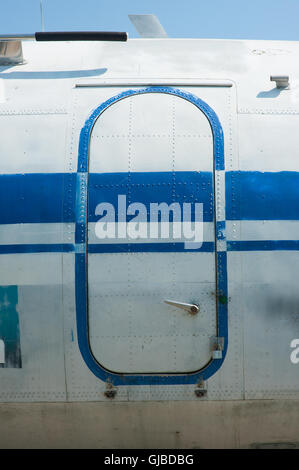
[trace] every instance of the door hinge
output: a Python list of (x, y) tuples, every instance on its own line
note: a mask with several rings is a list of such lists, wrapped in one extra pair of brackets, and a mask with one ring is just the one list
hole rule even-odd
[(211, 342), (212, 358), (215, 359), (222, 359), (222, 352), (224, 348), (224, 337), (219, 337), (213, 336), (215, 337), (211, 337)]
[(198, 379), (197, 385), (194, 391), (195, 395), (200, 398), (201, 398), (207, 395), (207, 388), (206, 388), (204, 380), (201, 378)]
[(104, 393), (105, 397), (107, 398), (114, 399), (117, 393), (117, 389), (118, 388), (114, 387), (113, 383), (111, 383), (109, 379), (106, 382), (106, 389)]

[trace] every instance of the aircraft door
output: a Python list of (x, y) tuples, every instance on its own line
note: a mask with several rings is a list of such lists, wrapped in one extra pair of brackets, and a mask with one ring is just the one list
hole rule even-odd
[(123, 94), (121, 98), (107, 104), (94, 121), (89, 142), (87, 197), (88, 203), (87, 252), (87, 317), (89, 346), (93, 357), (102, 369), (118, 374), (191, 374), (204, 368), (212, 359), (211, 338), (217, 336), (217, 256), (215, 250), (214, 153), (215, 141), (209, 119), (200, 108), (182, 94), (170, 93), (165, 89)]

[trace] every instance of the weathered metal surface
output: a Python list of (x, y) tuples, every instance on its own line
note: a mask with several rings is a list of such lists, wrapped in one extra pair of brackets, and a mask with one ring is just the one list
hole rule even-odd
[(204, 398), (197, 398), (194, 393), (194, 401), (176, 401), (132, 403), (119, 403), (113, 399), (106, 399), (106, 403), (44, 403), (0, 404), (0, 448), (76, 448), (132, 449), (145, 448), (152, 449), (255, 448), (298, 448), (299, 422), (298, 400), (258, 400), (208, 401)]
[[(258, 407), (259, 399), (299, 398), (298, 366), (290, 361), (290, 343), (298, 335), (297, 286), (299, 217), (297, 199), (299, 160), (296, 136), (299, 122), (298, 89), (295, 58), (299, 47), (296, 43), (255, 41), (161, 40), (150, 41), (131, 40), (126, 44), (76, 44), (75, 53), (71, 44), (52, 45), (23, 44), (27, 64), (2, 70), (0, 76), (5, 86), (5, 101), (0, 103), (1, 139), (1, 163), (0, 286), (4, 291), (17, 288), (21, 360), (18, 367), (0, 367), (0, 401), (104, 401), (115, 407), (118, 401), (192, 401), (206, 405), (209, 400), (230, 400), (255, 399)], [(204, 382), (205, 395), (196, 397), (197, 383), (119, 385), (112, 404), (107, 394), (107, 385), (89, 369), (82, 357), (78, 345), (75, 292), (75, 255), (84, 253), (84, 244), (76, 244), (75, 233), (76, 182), (79, 136), (87, 118), (96, 107), (118, 94), (131, 89), (136, 90), (149, 86), (175, 87), (197, 96), (213, 109), (222, 125), (224, 137), (225, 170), (218, 171), (215, 177), (216, 220), (225, 223), (216, 225), (217, 250), (227, 257), (227, 294), (220, 292), (217, 301), (228, 308), (228, 350), (221, 368)], [(149, 328), (157, 335), (166, 325), (157, 313), (155, 322), (146, 322), (155, 301), (158, 309), (166, 298), (192, 303), (198, 299), (201, 311), (191, 319), (177, 312), (176, 334), (180, 339), (180, 358), (171, 372), (188, 370), (191, 321), (206, 321), (208, 332), (203, 343), (196, 343), (189, 373), (204, 348), (206, 356), (200, 367), (211, 356), (210, 339), (216, 335), (215, 289), (199, 288), (206, 275), (210, 284), (215, 273), (211, 267), (212, 253), (197, 253), (202, 261), (197, 264), (193, 253), (165, 253), (143, 253), (90, 253), (90, 294), (93, 298), (92, 329), (92, 347), (98, 357), (110, 356), (109, 364), (120, 371), (125, 371), (129, 361), (122, 346), (118, 351), (116, 337), (123, 336), (128, 323), (120, 319), (107, 335), (106, 344), (96, 331), (109, 328), (99, 313), (107, 311), (106, 321), (121, 312), (130, 313), (131, 326), (139, 324), (136, 337)], [(91, 165), (93, 174), (128, 172), (128, 103), (125, 99), (112, 105), (106, 115), (96, 121), (91, 143)], [(165, 172), (173, 167), (165, 163), (169, 155), (164, 143), (172, 141), (169, 132), (162, 132), (164, 96), (151, 105), (156, 119), (146, 121), (146, 96), (140, 97), (142, 103), (134, 116), (136, 127), (130, 173)], [(189, 104), (185, 101), (180, 113), (188, 127), (179, 133), (185, 136), (175, 148), (182, 153), (175, 163), (177, 171), (212, 171), (210, 155), (213, 141), (208, 123), (201, 140), (185, 112)], [(281, 436), (290, 442), (294, 441), (295, 428), (288, 435), (278, 418), (276, 425), (282, 430), (272, 433), (264, 427), (259, 439), (228, 441), (236, 446), (281, 442)], [(277, 89), (268, 79), (277, 66), (288, 73), (291, 85), (289, 89)], [(151, 368), (137, 352), (129, 372), (147, 372)], [(205, 241), (215, 241), (213, 220), (205, 223)], [(162, 277), (167, 280), (171, 271), (172, 291), (166, 294), (160, 286)], [(90, 221), (88, 237), (91, 244), (99, 244), (95, 234), (95, 221)], [(199, 166), (193, 151), (198, 148), (205, 157)], [(160, 350), (161, 373), (168, 364)], [(138, 346), (133, 334), (130, 345), (132, 351)], [(238, 413), (233, 405), (227, 405), (230, 412)], [(144, 283), (136, 296), (137, 283)], [(0, 306), (0, 317), (8, 311)]]

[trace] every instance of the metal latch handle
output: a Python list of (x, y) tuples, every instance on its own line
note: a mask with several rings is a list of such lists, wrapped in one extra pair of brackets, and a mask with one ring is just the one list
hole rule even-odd
[(164, 300), (164, 302), (175, 307), (180, 308), (192, 314), (196, 314), (198, 313), (200, 309), (198, 305), (194, 304), (187, 303), (174, 301), (170, 300)]

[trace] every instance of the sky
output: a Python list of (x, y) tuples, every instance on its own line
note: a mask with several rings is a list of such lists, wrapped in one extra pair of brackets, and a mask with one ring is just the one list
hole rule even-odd
[[(183, 37), (237, 39), (299, 40), (299, 0), (146, 0), (42, 0), (43, 4), (45, 31), (91, 30), (114, 31), (127, 31), (130, 37), (139, 37), (128, 18), (128, 14), (144, 14), (153, 13), (158, 17), (169, 37)], [(31, 33), (41, 30), (40, 0), (1, 0), (0, 34)]]

